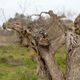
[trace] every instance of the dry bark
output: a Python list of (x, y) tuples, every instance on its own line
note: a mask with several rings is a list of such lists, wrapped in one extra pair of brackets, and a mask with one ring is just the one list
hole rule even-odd
[(67, 60), (66, 64), (67, 62), (66, 73), (66, 80), (80, 80), (80, 45), (79, 47), (80, 41), (79, 43), (80, 39), (80, 36), (74, 33), (72, 32), (74, 31), (68, 31), (66, 37), (67, 51)]
[(49, 71), (50, 79), (48, 80), (63, 80), (63, 76), (61, 72), (56, 64), (52, 54), (50, 51), (50, 44), (48, 40), (49, 39), (43, 38), (41, 38), (38, 43), (38, 48), (41, 56), (44, 61), (46, 66), (47, 66), (47, 70)]

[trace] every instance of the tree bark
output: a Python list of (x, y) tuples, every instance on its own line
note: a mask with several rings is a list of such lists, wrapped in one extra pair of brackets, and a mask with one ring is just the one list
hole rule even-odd
[(49, 45), (48, 40), (44, 39), (41, 39), (39, 42), (38, 47), (40, 54), (42, 58), (45, 62), (45, 66), (46, 65), (48, 70), (51, 77), (51, 80), (64, 80), (63, 77), (63, 75), (56, 64), (52, 54), (50, 51), (50, 43)]
[[(37, 61), (38, 64), (38, 67), (37, 67), (37, 73), (39, 77), (44, 78), (45, 76), (47, 76), (48, 80), (50, 80), (50, 77), (51, 77), (48, 70), (47, 70), (47, 67), (44, 60), (40, 54), (42, 50), (36, 51), (37, 54), (37, 56), (36, 56), (37, 59), (36, 61)], [(65, 35), (64, 34), (59, 37), (50, 43), (53, 43), (50, 45), (51, 47), (49, 48), (49, 50), (48, 50), (50, 52), (51, 55), (50, 56), (52, 56), (53, 59), (55, 57), (55, 53), (57, 49), (63, 46), (65, 42)], [(58, 65), (56, 64), (55, 60), (53, 60), (54, 61), (54, 64), (55, 64), (54, 66), (57, 67)], [(59, 71), (59, 68), (57, 72)], [(40, 49), (40, 47), (39, 48)], [(58, 45), (57, 44), (58, 44)], [(38, 49), (37, 49), (38, 50)], [(56, 65), (56, 66), (55, 65)]]
[(80, 41), (79, 43), (80, 39), (80, 36), (76, 34), (75, 35), (72, 31), (68, 31), (67, 34), (66, 38), (67, 52), (67, 60), (66, 64), (67, 62), (66, 73), (66, 80), (80, 80), (80, 45), (79, 47)]

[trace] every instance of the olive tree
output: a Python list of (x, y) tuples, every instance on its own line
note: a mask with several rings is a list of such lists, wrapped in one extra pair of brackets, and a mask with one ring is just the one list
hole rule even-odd
[[(64, 17), (63, 15), (59, 16), (55, 15), (51, 9), (50, 11), (46, 12), (42, 12), (39, 14), (34, 14), (35, 16), (39, 16), (38, 20), (31, 21), (28, 21), (27, 18), (29, 18), (29, 20), (30, 20), (32, 15), (28, 17), (27, 17), (23, 15), (20, 15), (16, 17), (10, 19), (6, 22), (3, 24), (3, 28), (7, 28), (15, 30), (18, 32), (21, 40), (21, 43), (26, 47), (31, 47), (35, 51), (38, 64), (38, 68), (37, 73), (39, 76), (47, 76), (47, 79), (50, 80), (78, 80), (80, 79), (79, 72), (79, 42), (78, 43), (79, 39), (79, 33), (78, 35), (79, 31), (78, 32), (79, 28), (79, 23), (77, 26), (77, 21), (78, 23), (80, 21), (76, 19), (73, 26), (73, 22), (71, 21), (66, 20), (62, 20), (63, 16)], [(58, 66), (55, 60), (55, 54), (56, 50), (63, 46), (64, 45), (66, 44), (66, 52), (67, 56), (66, 63), (66, 70), (65, 75), (63, 74), (59, 68), (59, 64)], [(42, 16), (41, 16), (43, 13), (47, 14), (51, 17), (45, 20)]]

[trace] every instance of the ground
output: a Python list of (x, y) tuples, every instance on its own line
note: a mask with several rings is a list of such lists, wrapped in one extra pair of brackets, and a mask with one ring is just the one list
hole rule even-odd
[[(37, 63), (36, 62), (32, 60), (31, 56), (34, 54), (32, 50), (31, 49), (22, 47), (18, 45), (10, 45), (6, 46), (0, 46), (0, 80), (39, 80), (36, 74)], [(60, 68), (64, 73), (65, 71), (65, 58), (66, 60), (65, 50), (66, 49), (62, 48), (58, 50), (56, 55), (55, 57), (58, 64)]]

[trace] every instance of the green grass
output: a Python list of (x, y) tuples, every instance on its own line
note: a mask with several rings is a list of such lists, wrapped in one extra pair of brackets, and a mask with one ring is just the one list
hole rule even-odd
[(65, 47), (63, 47), (58, 50), (57, 51), (55, 57), (56, 61), (59, 66), (59, 67), (64, 74), (66, 66), (65, 63), (66, 65), (66, 52)]
[(11, 46), (13, 45), (9, 46), (4, 46), (6, 47), (2, 46), (0, 48), (0, 58), (4, 57), (4, 58), (8, 57), (7, 58), (11, 57), (15, 60), (18, 59), (16, 60), (21, 60), (23, 63), (23, 65), (18, 66), (14, 66), (10, 64), (8, 64), (4, 62), (4, 63), (0, 61), (0, 80), (37, 80), (37, 77), (35, 73), (37, 63), (36, 65), (36, 61), (35, 63), (31, 58), (31, 55), (33, 55), (33, 52), (29, 49), (18, 46), (13, 46), (15, 45)]
[[(32, 50), (22, 47), (21, 47), (17, 45), (11, 45), (7, 46), (1, 46), (0, 49), (0, 58), (13, 58), (15, 60), (19, 60), (23, 62), (23, 65), (16, 66), (6, 63), (4, 62), (6, 61), (1, 62), (0, 60), (0, 80), (38, 80), (38, 78), (35, 73), (37, 65), (37, 63), (31, 59), (31, 56), (34, 54)], [(58, 50), (56, 56), (55, 57), (58, 64), (60, 68), (64, 73), (65, 70), (65, 57), (66, 59), (65, 50), (66, 49), (62, 48)]]

